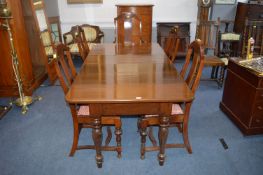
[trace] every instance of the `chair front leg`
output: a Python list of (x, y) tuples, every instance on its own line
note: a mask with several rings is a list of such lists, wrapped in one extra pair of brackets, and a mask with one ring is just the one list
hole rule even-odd
[(116, 137), (117, 149), (117, 153), (118, 153), (117, 157), (120, 158), (121, 158), (121, 154), (122, 150), (121, 145), (121, 139), (122, 131), (121, 127), (122, 125), (120, 120), (116, 121), (115, 119), (115, 133)]
[(189, 154), (192, 154), (192, 149), (189, 141), (188, 134), (188, 128), (189, 118), (191, 103), (186, 103), (185, 110), (185, 116), (183, 124), (183, 136), (184, 144)]
[(146, 120), (142, 119), (141, 119), (139, 124), (141, 139), (141, 155), (140, 157), (142, 160), (145, 159), (145, 145), (146, 141), (147, 131), (148, 122)]
[(80, 130), (80, 124), (78, 122), (77, 117), (76, 108), (75, 104), (70, 104), (69, 107), (70, 105), (71, 115), (72, 113), (73, 125), (74, 130), (73, 133), (73, 141), (71, 149), (69, 156), (72, 156), (70, 157), (74, 156), (75, 152), (76, 151), (78, 146), (78, 142)]
[(105, 142), (105, 146), (108, 146), (111, 140), (112, 136), (112, 134), (110, 126), (107, 126), (107, 136)]
[(158, 155), (159, 163), (160, 166), (163, 166), (165, 159), (165, 147), (169, 131), (168, 127), (169, 125), (169, 117), (165, 116), (160, 116), (160, 124), (158, 136), (159, 138), (159, 142), (160, 150)]

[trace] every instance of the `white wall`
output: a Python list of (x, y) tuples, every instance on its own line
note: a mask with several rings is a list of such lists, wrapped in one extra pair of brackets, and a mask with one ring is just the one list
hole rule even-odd
[[(99, 25), (106, 33), (110, 35), (114, 26), (113, 20), (117, 13), (116, 6), (114, 5), (118, 4), (129, 3), (144, 4), (146, 3), (154, 5), (153, 10), (153, 27), (156, 27), (156, 22), (191, 22), (190, 30), (191, 40), (193, 40), (195, 36), (196, 25), (197, 13), (197, 0), (103, 0), (103, 4), (67, 4), (67, 0), (57, 0), (58, 2), (59, 13), (61, 21), (62, 33), (64, 33), (70, 30), (71, 26), (78, 24), (88, 23), (89, 24)], [(153, 28), (153, 38), (156, 39), (156, 33), (155, 28)], [(109, 36), (110, 40), (105, 39), (106, 43), (112, 40), (112, 36)], [(239, 2), (247, 2), (247, 0), (236, 0)]]
[(46, 13), (48, 17), (50, 17), (59, 16), (58, 5), (58, 1), (61, 1), (59, 0), (44, 0), (44, 1), (46, 8)]
[(194, 38), (197, 14), (197, 0), (103, 0), (103, 4), (67, 4), (66, 0), (58, 0), (58, 5), (62, 28), (62, 33), (69, 31), (72, 25), (81, 24), (85, 23), (98, 25), (105, 29), (110, 28), (114, 28), (113, 20), (117, 13), (116, 4), (131, 3), (141, 4), (145, 4), (145, 3), (154, 5), (153, 10), (153, 27), (155, 27), (157, 22), (191, 22), (191, 35), (192, 39)]

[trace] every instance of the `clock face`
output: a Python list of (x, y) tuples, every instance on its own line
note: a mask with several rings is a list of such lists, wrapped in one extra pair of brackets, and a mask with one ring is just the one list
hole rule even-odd
[(201, 6), (204, 7), (210, 7), (212, 4), (212, 0), (200, 0), (201, 2)]

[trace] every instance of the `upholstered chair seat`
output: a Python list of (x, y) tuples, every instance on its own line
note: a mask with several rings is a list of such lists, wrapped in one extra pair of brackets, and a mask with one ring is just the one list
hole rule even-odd
[(47, 46), (49, 47), (45, 47), (45, 52), (47, 56), (52, 56), (54, 54), (54, 50), (52, 46)]
[(87, 105), (81, 105), (78, 110), (77, 113), (78, 116), (86, 116), (90, 115), (89, 106)]
[(173, 104), (172, 106), (172, 110), (171, 115), (176, 115), (183, 114), (184, 113), (180, 105), (178, 104)]
[(72, 43), (74, 44), (69, 44), (68, 46), (70, 50), (71, 53), (79, 53), (79, 48), (77, 43)]
[(52, 43), (49, 32), (47, 31), (49, 30), (44, 30), (43, 33), (42, 31), (40, 36), (45, 49), (45, 52), (47, 56), (53, 56), (54, 52), (54, 50), (52, 44)]

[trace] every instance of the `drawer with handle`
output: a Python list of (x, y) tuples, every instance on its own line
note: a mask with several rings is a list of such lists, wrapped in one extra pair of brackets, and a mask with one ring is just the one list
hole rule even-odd
[(256, 104), (253, 111), (252, 119), (251, 123), (251, 127), (263, 127), (263, 102), (261, 103), (256, 103)]

